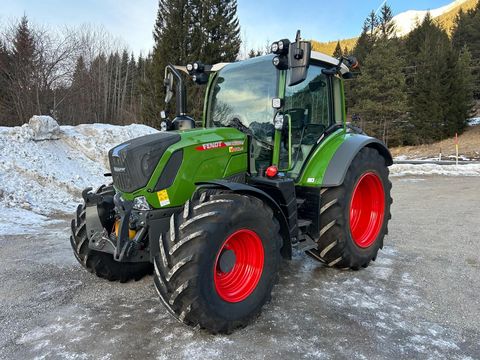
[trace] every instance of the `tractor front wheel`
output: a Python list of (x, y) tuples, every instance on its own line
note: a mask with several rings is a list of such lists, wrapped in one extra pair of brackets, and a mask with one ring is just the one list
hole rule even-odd
[(322, 188), (321, 193), (320, 226), (320, 235), (317, 241), (318, 249), (309, 251), (311, 255), (332, 267), (356, 269), (367, 267), (371, 260), (375, 260), (379, 249), (383, 248), (383, 240), (388, 231), (388, 222), (391, 217), (390, 208), (392, 201), (390, 193), (392, 185), (388, 178), (389, 171), (384, 159), (375, 149), (366, 147), (359, 152), (352, 162), (346, 174), (344, 182), (341, 186), (330, 188)]
[(187, 202), (184, 207), (184, 211), (171, 217), (169, 232), (160, 237), (160, 254), (154, 260), (155, 271), (154, 276), (155, 287), (164, 305), (175, 317), (186, 324), (203, 328), (213, 333), (230, 333), (235, 329), (243, 327), (260, 313), (262, 306), (270, 299), (272, 289), (277, 278), (277, 272), (280, 260), (281, 237), (279, 224), (270, 208), (257, 198), (228, 192), (213, 192), (209, 190), (196, 199)]

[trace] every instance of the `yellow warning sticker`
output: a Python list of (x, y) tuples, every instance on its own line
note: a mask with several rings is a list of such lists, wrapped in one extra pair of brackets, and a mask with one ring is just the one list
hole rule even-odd
[(170, 202), (167, 190), (162, 190), (158, 192), (157, 191), (157, 196), (159, 200), (160, 204), (160, 206), (166, 206), (170, 204)]
[(230, 146), (229, 148), (229, 152), (231, 153), (236, 152), (243, 151), (244, 147), (243, 149), (243, 146)]

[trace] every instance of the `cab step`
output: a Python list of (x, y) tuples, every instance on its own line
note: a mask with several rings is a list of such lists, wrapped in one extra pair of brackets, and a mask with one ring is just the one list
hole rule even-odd
[(300, 207), (305, 203), (306, 199), (304, 198), (298, 198), (296, 199), (297, 205), (297, 207)]
[(301, 252), (305, 252), (313, 249), (317, 249), (317, 243), (314, 241), (307, 235), (307, 236), (296, 243), (294, 244), (294, 248), (297, 250)]
[(312, 221), (310, 220), (302, 219), (298, 219), (298, 228), (301, 228), (299, 229), (306, 230), (304, 229), (311, 225)]

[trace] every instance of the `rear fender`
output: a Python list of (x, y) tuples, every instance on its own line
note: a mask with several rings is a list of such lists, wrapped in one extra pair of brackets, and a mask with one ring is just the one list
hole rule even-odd
[(211, 181), (207, 181), (195, 183), (198, 187), (194, 195), (201, 189), (226, 189), (236, 193), (254, 196), (258, 198), (269, 205), (273, 211), (276, 218), (279, 222), (283, 240), (283, 244), (281, 250), (282, 258), (291, 259), (292, 255), (292, 249), (289, 226), (286, 218), (280, 207), (272, 197), (263, 191), (259, 189), (249, 185), (241, 183), (230, 182), (222, 180), (213, 180)]

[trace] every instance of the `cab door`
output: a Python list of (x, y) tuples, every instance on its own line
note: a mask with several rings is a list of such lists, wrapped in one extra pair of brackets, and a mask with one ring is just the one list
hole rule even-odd
[(333, 96), (333, 78), (322, 73), (322, 67), (314, 65), (310, 65), (307, 78), (302, 82), (294, 86), (287, 86), (285, 91), (284, 106), (284, 114), (289, 121), (290, 140), (289, 145), (289, 155), (291, 160), (289, 172), (292, 178), (296, 178), (299, 174), (310, 152), (324, 132), (328, 128), (335, 123), (335, 105), (332, 100)]

